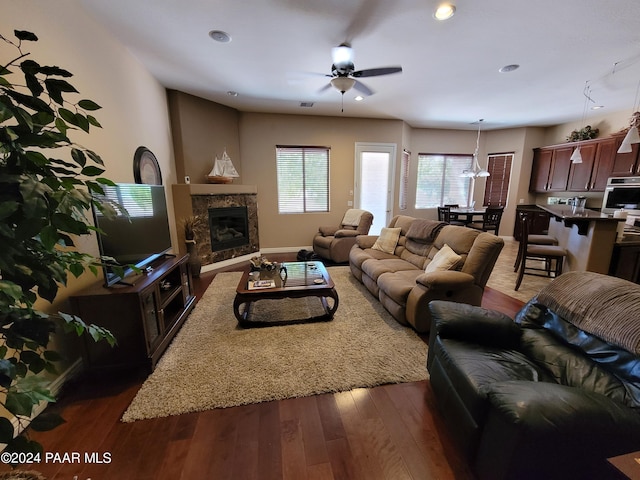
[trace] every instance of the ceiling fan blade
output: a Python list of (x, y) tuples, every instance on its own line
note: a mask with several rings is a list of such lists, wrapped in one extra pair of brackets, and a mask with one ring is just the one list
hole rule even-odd
[(331, 83), (327, 83), (327, 84), (320, 89), (319, 89), (317, 93), (320, 94), (325, 92), (332, 87)]
[(356, 90), (366, 96), (370, 96), (374, 94), (375, 92), (361, 82), (357, 80), (356, 79), (353, 87), (355, 91)]
[(368, 77), (386, 75), (391, 74), (398, 73), (402, 72), (402, 66), (395, 66), (393, 67), (387, 67), (368, 69), (356, 71), (352, 73), (352, 77)]

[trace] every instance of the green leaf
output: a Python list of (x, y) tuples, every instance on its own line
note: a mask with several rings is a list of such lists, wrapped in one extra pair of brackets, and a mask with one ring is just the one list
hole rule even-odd
[(79, 101), (78, 106), (83, 109), (86, 110), (92, 111), (97, 110), (102, 108), (101, 106), (91, 100), (85, 99)]
[(54, 413), (44, 412), (36, 417), (30, 424), (31, 429), (35, 431), (48, 431), (53, 429), (59, 426), (66, 421), (60, 416)]
[(14, 34), (19, 40), (30, 41), (37, 41), (38, 37), (34, 34), (33, 33), (28, 31), (14, 30)]
[(55, 125), (58, 130), (64, 135), (66, 135), (67, 134), (68, 126), (62, 118), (58, 117), (56, 117), (55, 121)]
[(0, 386), (8, 389), (16, 375), (16, 368), (14, 364), (10, 361), (6, 359), (0, 359)]
[(85, 154), (80, 150), (76, 148), (72, 148), (71, 152), (71, 156), (72, 158), (76, 163), (77, 164), (81, 166), (85, 166), (87, 160)]
[(64, 101), (62, 95), (63, 92), (77, 92), (77, 90), (70, 84), (67, 81), (54, 78), (47, 78), (44, 82), (48, 93), (52, 100), (61, 105), (63, 105)]
[(68, 78), (74, 75), (68, 71), (57, 66), (44, 66), (40, 68), (40, 72), (45, 75), (50, 76), (59, 76)]
[(90, 124), (98, 128), (102, 128), (101, 124), (98, 121), (95, 117), (91, 115), (87, 115), (87, 119)]
[(29, 417), (31, 415), (34, 404), (30, 395), (25, 393), (21, 393), (10, 390), (6, 395), (5, 406), (9, 412), (15, 415), (20, 415)]
[(5, 295), (16, 300), (20, 300), (22, 294), (22, 290), (19, 286), (12, 282), (5, 280), (0, 280), (0, 292)]
[(58, 243), (59, 237), (58, 232), (56, 228), (50, 225), (48, 225), (41, 230), (39, 237), (45, 249), (51, 251), (56, 247), (54, 246)]
[(93, 166), (88, 166), (84, 168), (83, 168), (81, 173), (84, 175), (94, 177), (103, 173), (105, 170), (101, 168)]
[(0, 443), (4, 444), (8, 444), (13, 438), (14, 434), (14, 430), (12, 422), (8, 419), (4, 417), (0, 417)]
[(57, 352), (53, 350), (46, 350), (43, 354), (44, 358), (47, 360), (51, 362), (55, 362), (63, 360), (63, 357)]

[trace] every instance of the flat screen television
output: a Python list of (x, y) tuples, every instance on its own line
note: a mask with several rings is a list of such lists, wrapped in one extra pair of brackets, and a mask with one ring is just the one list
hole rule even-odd
[(97, 200), (121, 205), (126, 209), (128, 216), (117, 210), (116, 216), (107, 216), (94, 206), (93, 211), (95, 223), (98, 230), (98, 240), (100, 256), (113, 258), (117, 265), (124, 267), (123, 273), (108, 265), (104, 265), (105, 286), (111, 286), (118, 282), (131, 283), (123, 279), (136, 271), (129, 267), (132, 265), (140, 269), (145, 269), (155, 260), (167, 253), (172, 247), (170, 235), (165, 191), (163, 185), (126, 184), (122, 183), (114, 186), (104, 186), (104, 195), (94, 194)]

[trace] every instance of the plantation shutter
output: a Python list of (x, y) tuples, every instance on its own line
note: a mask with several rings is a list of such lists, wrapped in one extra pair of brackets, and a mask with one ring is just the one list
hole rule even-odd
[(485, 192), (483, 206), (505, 206), (507, 201), (512, 161), (514, 154), (509, 152), (508, 154), (493, 154), (488, 156), (488, 171), (490, 175), (486, 180)]
[(278, 208), (281, 213), (329, 212), (329, 147), (276, 146), (278, 199)]
[(406, 210), (407, 208), (408, 183), (410, 162), (410, 152), (404, 150), (402, 154), (401, 165), (400, 191), (399, 194), (399, 210)]

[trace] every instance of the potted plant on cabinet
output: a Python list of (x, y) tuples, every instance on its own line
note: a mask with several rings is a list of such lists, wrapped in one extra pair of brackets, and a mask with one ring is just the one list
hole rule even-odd
[[(100, 108), (94, 101), (68, 99), (79, 92), (67, 81), (73, 74), (59, 67), (40, 65), (23, 50), (24, 43), (39, 40), (32, 32), (14, 31), (15, 41), (0, 34), (0, 40), (10, 47), (11, 57), (0, 61), (0, 403), (15, 419), (0, 417), (0, 443), (6, 445), (4, 454), (18, 453), (23, 454), (4, 458), (14, 465), (20, 459), (43, 454), (41, 445), (27, 437), (23, 430), (30, 421), (35, 405), (55, 400), (49, 389), (50, 381), (38, 374), (56, 371), (55, 364), (62, 356), (49, 347), (51, 335), (60, 327), (80, 335), (86, 332), (96, 341), (104, 339), (113, 345), (116, 341), (109, 332), (96, 325), (87, 325), (78, 317), (63, 313), (49, 314), (36, 307), (37, 299), (53, 302), (62, 286), (66, 285), (69, 273), (77, 277), (87, 269), (97, 273), (100, 260), (79, 251), (74, 247), (74, 237), (91, 234), (93, 228), (85, 215), (93, 202), (91, 192), (102, 192), (102, 185), (114, 185), (111, 181), (101, 176), (104, 171), (103, 160), (94, 152), (69, 139), (100, 125), (91, 112)], [(62, 420), (58, 416), (44, 412), (30, 422), (32, 430), (54, 429)]]
[(184, 229), (185, 242), (189, 256), (188, 262), (191, 272), (194, 277), (199, 277), (200, 275), (202, 264), (197, 252), (196, 231), (200, 223), (200, 217), (196, 215), (192, 215), (183, 219), (182, 221)]

